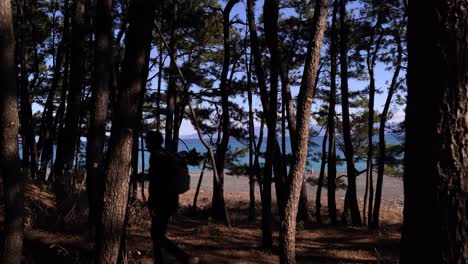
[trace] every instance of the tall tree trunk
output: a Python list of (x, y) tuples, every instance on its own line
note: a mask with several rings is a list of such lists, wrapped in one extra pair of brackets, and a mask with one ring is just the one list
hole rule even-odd
[[(254, 4), (254, 0), (247, 0), (247, 15), (250, 33), (251, 51), (253, 55), (255, 72), (257, 77), (260, 90), (260, 96), (265, 116), (268, 120), (268, 114), (270, 110), (270, 104), (269, 106), (267, 95), (266, 80), (262, 65), (262, 60), (259, 46), (256, 26), (255, 21)], [(262, 212), (262, 244), (264, 248), (272, 248), (272, 227), (271, 223), (272, 219), (271, 208), (271, 183), (266, 183), (266, 177), (271, 177), (271, 161), (269, 158), (270, 164), (265, 164), (265, 173), (262, 178), (262, 190), (261, 194)], [(271, 148), (271, 143), (269, 150), (267, 144), (267, 153)], [(268, 125), (272, 123), (267, 121)], [(270, 169), (266, 169), (268, 166)], [(266, 175), (270, 174), (270, 176)]]
[(293, 155), (291, 171), (291, 175), (289, 178), (289, 190), (288, 197), (285, 209), (285, 219), (281, 222), (280, 231), (280, 263), (295, 263), (295, 244), (296, 220), (300, 191), (307, 158), (307, 153), (309, 137), (310, 111), (312, 103), (316, 79), (324, 33), (328, 7), (327, 0), (318, 0), (315, 7), (314, 16), (312, 20), (311, 35), (310, 42), (308, 48), (303, 76), (298, 98), (297, 124), (295, 153)]
[[(342, 102), (343, 135), (345, 147), (345, 154), (347, 169), (348, 187), (346, 193), (346, 197), (349, 207), (348, 207), (351, 212), (352, 224), (359, 226), (362, 224), (357, 197), (356, 184), (356, 172), (354, 162), (354, 151), (351, 138), (350, 116), (349, 111), (348, 70), (348, 51), (347, 45), (348, 39), (348, 31), (345, 19), (346, 13), (346, 0), (340, 0), (340, 45), (341, 88)], [(342, 219), (347, 217), (348, 210), (343, 210)]]
[(76, 0), (74, 7), (74, 15), (72, 21), (71, 63), (70, 68), (70, 90), (68, 94), (65, 118), (65, 126), (63, 132), (63, 136), (57, 145), (57, 154), (53, 172), (55, 177), (54, 186), (54, 191), (56, 195), (56, 202), (61, 203), (67, 195), (69, 186), (66, 186), (66, 178), (70, 177), (69, 172), (72, 168), (76, 145), (69, 142), (75, 142), (79, 136), (79, 127), (81, 99), (84, 81), (84, 57), (82, 53), (85, 45), (85, 37), (86, 33), (85, 24), (85, 14), (86, 4), (84, 0)]
[(468, 2), (464, 0), (456, 0), (442, 1), (438, 0), (420, 4), (413, 2), (408, 5), (408, 98), (406, 112), (406, 130), (404, 186), (405, 201), (400, 263), (468, 263), (468, 209), (467, 205), (468, 181), (468, 63)]
[[(374, 70), (381, 42), (384, 36), (384, 30), (380, 30), (381, 24), (381, 17), (379, 14), (376, 24), (373, 29), (370, 38), (367, 54), (366, 62), (370, 81), (369, 84), (368, 119), (368, 143), (366, 175), (366, 188), (364, 200), (363, 217), (364, 224), (366, 224), (366, 219), (369, 226), (371, 226), (372, 222), (373, 205), (374, 195), (373, 172), (373, 153), (374, 145), (373, 147), (374, 117), (375, 113), (374, 109), (375, 93), (376, 92)], [(375, 43), (375, 48), (372, 52), (372, 46), (374, 45), (375, 31), (381, 31), (378, 38)], [(367, 217), (366, 216), (366, 205), (368, 202)]]
[(395, 69), (390, 86), (388, 92), (383, 111), (380, 117), (379, 136), (379, 145), (378, 168), (378, 173), (377, 178), (375, 200), (375, 204), (373, 210), (373, 219), (370, 225), (373, 228), (379, 228), (379, 220), (381, 200), (382, 193), (383, 187), (383, 181), (385, 165), (386, 153), (385, 131), (386, 123), (388, 116), (389, 111), (392, 98), (397, 88), (398, 83), (398, 79), (401, 69), (402, 60), (403, 52), (400, 38), (396, 35), (397, 47), (398, 45), (397, 58), (395, 64)]
[(327, 162), (327, 155), (326, 146), (328, 135), (328, 130), (327, 130), (324, 136), (322, 143), (322, 148), (321, 163), (318, 181), (317, 185), (316, 198), (316, 219), (318, 224), (322, 224), (321, 215), (321, 194), (323, 186), (324, 178), (325, 166)]
[(336, 84), (337, 62), (337, 29), (336, 24), (339, 0), (335, 0), (333, 7), (331, 31), (330, 55), (331, 59), (330, 65), (330, 88), (329, 111), (327, 124), (328, 124), (329, 141), (328, 142), (328, 166), (327, 181), (328, 213), (330, 220), (333, 225), (337, 225), (336, 196), (335, 194), (336, 190), (336, 157), (335, 134), (335, 117), (336, 95)]
[(249, 111), (248, 115), (249, 121), (249, 168), (249, 204), (249, 214), (248, 218), (251, 222), (255, 221), (256, 217), (255, 190), (255, 172), (254, 168), (255, 142), (254, 117), (253, 106), (253, 91), (251, 71), (252, 67), (252, 55), (248, 60), (247, 51), (247, 46), (246, 49), (246, 60), (247, 82), (247, 88)]
[(151, 44), (153, 24), (153, 17), (156, 5), (154, 1), (137, 0), (132, 3), (129, 15), (130, 21), (125, 41), (126, 50), (123, 63), (118, 95), (118, 107), (114, 108), (111, 136), (108, 151), (105, 178), (105, 187), (100, 225), (98, 229), (96, 242), (97, 246), (96, 263), (117, 263), (121, 238), (125, 229), (124, 225), (128, 199), (129, 177), (131, 170), (131, 162), (133, 139), (133, 131), (138, 127), (138, 112), (141, 96), (144, 90), (143, 86), (146, 81), (148, 53)]
[[(278, 53), (278, 18), (279, 8), (277, 0), (265, 0), (263, 9), (265, 36), (267, 45), (270, 52), (271, 61), (270, 64), (270, 80), (269, 103), (269, 111), (265, 113), (268, 115), (267, 122), (268, 131), (267, 138), (267, 149), (265, 162), (264, 185), (264, 193), (268, 196), (268, 192), (271, 192), (271, 182), (273, 174), (273, 162), (275, 159), (276, 151), (280, 151), (279, 144), (277, 149), (275, 145), (279, 143), (274, 141), (277, 137), (276, 129), (277, 125), (277, 119), (278, 111), (277, 107), (278, 101), (278, 78), (279, 74), (278, 67), (280, 60)], [(281, 219), (283, 216), (284, 200), (286, 183), (285, 176), (280, 171), (280, 166), (276, 166), (274, 170), (274, 176), (278, 207)]]
[(98, 183), (104, 180), (98, 178), (100, 174), (102, 178), (103, 168), (106, 125), (107, 124), (110, 88), (112, 77), (112, 60), (113, 56), (112, 31), (112, 0), (98, 0), (96, 10), (96, 31), (94, 67), (94, 73), (92, 103), (90, 114), (90, 125), (87, 138), (86, 160), (87, 172), (87, 190), (90, 207), (89, 214), (89, 223), (90, 227), (97, 227), (99, 220), (97, 213), (98, 206), (102, 189)]
[(0, 82), (2, 85), (0, 92), (0, 174), (3, 178), (5, 205), (4, 239), (3, 250), (2, 263), (11, 264), (21, 264), (23, 240), (24, 193), (23, 195), (24, 183), (19, 168), (18, 140), (19, 124), (17, 100), (17, 94), (15, 52), (15, 38), (13, 28), (13, 20), (11, 4), (10, 0), (0, 0)]
[(222, 137), (216, 149), (216, 161), (219, 179), (213, 177), (213, 186), (212, 209), (213, 216), (217, 219), (225, 221), (223, 218), (225, 216), (224, 211), (225, 204), (224, 197), (224, 174), (225, 158), (230, 136), (230, 124), (229, 101), (229, 88), (230, 84), (227, 79), (231, 57), (230, 52), (230, 13), (235, 4), (239, 3), (239, 0), (230, 0), (223, 11), (223, 36), (224, 54), (220, 85), (222, 111), (221, 120)]

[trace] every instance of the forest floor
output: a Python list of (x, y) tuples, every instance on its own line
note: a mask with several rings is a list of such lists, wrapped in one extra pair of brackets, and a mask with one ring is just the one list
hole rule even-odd
[[(198, 201), (198, 209), (195, 213), (191, 207), (193, 200), (194, 190), (181, 195), (179, 211), (171, 220), (168, 230), (168, 237), (191, 255), (199, 257), (203, 263), (278, 263), (278, 216), (273, 219), (274, 232), (273, 237), (273, 250), (268, 251), (261, 248), (260, 213), (260, 206), (257, 202), (257, 220), (249, 224), (248, 217), (248, 192), (225, 192), (225, 198), (231, 220), (232, 228), (216, 222), (209, 216), (208, 209), (211, 199), (211, 192), (203, 186)], [(304, 226), (302, 222), (298, 223), (296, 251), (298, 263), (398, 263), (400, 231), (402, 220), (401, 201), (384, 197), (381, 216), (381, 227), (378, 232), (370, 231), (365, 227), (333, 226), (327, 224), (319, 225)], [(47, 218), (52, 207), (53, 195), (30, 185), (27, 189), (28, 205), (48, 212), (38, 213), (38, 209), (28, 209), (27, 214), (35, 216), (37, 223), (27, 223), (25, 263), (91, 263), (93, 244), (86, 227), (87, 212), (84, 191), (74, 202), (72, 206), (73, 210), (64, 217), (67, 226), (66, 230), (53, 230), (59, 220)], [(128, 263), (152, 263), (152, 245), (149, 231), (151, 223), (150, 218), (143, 202), (137, 200), (132, 207), (128, 232)], [(177, 263), (174, 258), (168, 256), (168, 263)], [(322, 215), (326, 216), (328, 209), (324, 206)], [(338, 208), (342, 208), (342, 200), (338, 199)], [(311, 209), (314, 207), (310, 198)], [(325, 198), (321, 204), (326, 205)], [(0, 213), (3, 217), (3, 206)]]

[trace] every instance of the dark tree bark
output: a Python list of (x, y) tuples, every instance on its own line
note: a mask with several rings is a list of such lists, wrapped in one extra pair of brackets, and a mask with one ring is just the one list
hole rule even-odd
[(19, 121), (18, 115), (17, 96), (15, 53), (15, 38), (13, 28), (13, 21), (11, 3), (9, 0), (0, 0), (0, 82), (2, 85), (0, 92), (0, 174), (3, 178), (5, 205), (4, 239), (3, 250), (2, 263), (11, 264), (17, 264), (21, 263), (22, 256), (23, 234), (24, 196), (23, 192), (24, 184), (19, 168), (18, 143)]
[(63, 135), (60, 139), (57, 145), (57, 153), (53, 171), (54, 177), (54, 190), (56, 197), (56, 203), (61, 203), (69, 193), (69, 188), (66, 183), (69, 176), (69, 171), (73, 169), (73, 162), (76, 149), (76, 144), (70, 144), (70, 142), (75, 142), (79, 137), (79, 127), (81, 99), (84, 81), (84, 62), (85, 56), (82, 55), (85, 46), (86, 26), (85, 16), (86, 4), (84, 0), (77, 0), (74, 6), (74, 15), (72, 21), (71, 61), (70, 68), (70, 89), (67, 98), (67, 102), (65, 118), (65, 125), (63, 131)]
[(249, 109), (248, 115), (249, 137), (249, 199), (249, 215), (248, 219), (252, 222), (256, 220), (255, 189), (255, 172), (254, 167), (255, 143), (254, 119), (253, 104), (253, 91), (251, 71), (252, 67), (252, 54), (248, 59), (247, 50), (247, 46), (245, 47), (246, 61), (247, 85), (247, 93)]
[(295, 153), (293, 155), (291, 170), (291, 175), (289, 178), (289, 192), (284, 214), (286, 218), (281, 222), (280, 233), (280, 263), (295, 263), (295, 245), (296, 219), (299, 199), (307, 157), (307, 152), (309, 137), (310, 111), (316, 82), (317, 70), (319, 66), (320, 55), (327, 16), (328, 0), (319, 0), (316, 2), (314, 14), (311, 25), (311, 36), (308, 48), (303, 76), (298, 98), (297, 124)]
[(89, 203), (90, 207), (89, 212), (89, 223), (90, 227), (94, 227), (98, 225), (99, 219), (97, 213), (100, 196), (99, 194), (102, 190), (102, 185), (97, 182), (103, 182), (103, 179), (97, 179), (103, 172), (104, 153), (106, 125), (108, 116), (109, 96), (113, 70), (112, 59), (113, 55), (112, 32), (112, 0), (97, 0), (95, 25), (96, 29), (95, 33), (96, 37), (95, 44), (94, 73), (92, 103), (90, 114), (91, 119), (87, 139), (86, 159), (87, 173), (87, 190)]
[(122, 66), (122, 70), (117, 102), (119, 107), (114, 108), (111, 136), (108, 150), (105, 177), (105, 185), (101, 218), (96, 240), (97, 250), (97, 263), (117, 263), (121, 238), (125, 229), (124, 227), (127, 204), (133, 140), (133, 131), (138, 127), (138, 110), (143, 90), (143, 86), (146, 81), (148, 53), (151, 44), (153, 24), (153, 19), (156, 3), (152, 1), (137, 0), (132, 3), (129, 13), (130, 22), (125, 41), (126, 52)]
[(25, 18), (25, 14), (24, 10), (27, 6), (26, 1), (18, 1), (16, 5), (17, 9), (17, 18), (18, 34), (16, 35), (17, 39), (16, 43), (17, 47), (16, 51), (19, 65), (19, 82), (18, 82), (20, 94), (20, 110), (19, 114), (21, 127), (20, 131), (22, 140), (22, 167), (29, 169), (31, 178), (35, 180), (35, 176), (37, 169), (37, 157), (36, 144), (34, 136), (34, 128), (31, 105), (29, 76), (28, 63), (28, 54), (27, 49), (26, 36), (31, 34), (31, 32), (26, 32), (26, 29), (20, 27), (26, 23)]
[(52, 158), (54, 135), (56, 134), (54, 128), (54, 119), (53, 115), (54, 111), (54, 100), (59, 84), (60, 79), (62, 75), (61, 68), (62, 70), (62, 63), (67, 55), (69, 34), (70, 27), (69, 22), (69, 0), (64, 0), (63, 17), (63, 25), (62, 38), (58, 46), (54, 64), (54, 68), (51, 85), (46, 101), (41, 119), (40, 132), (37, 148), (41, 153), (40, 156), (41, 163), (39, 175), (39, 180), (45, 180), (46, 172), (47, 167)]
[(337, 63), (337, 28), (336, 24), (339, 0), (335, 0), (333, 7), (331, 31), (330, 56), (331, 60), (330, 65), (330, 89), (329, 110), (327, 123), (329, 136), (328, 141), (328, 159), (327, 187), (328, 209), (328, 213), (330, 220), (333, 225), (337, 225), (336, 196), (335, 194), (336, 190), (336, 157), (335, 134), (335, 117), (336, 95), (336, 85)]
[[(255, 21), (254, 4), (254, 0), (247, 0), (247, 14), (250, 33), (251, 51), (253, 55), (255, 72), (260, 90), (260, 96), (265, 116), (267, 116), (270, 111), (267, 95), (266, 80), (262, 65), (262, 61), (256, 27)], [(271, 162), (265, 165), (265, 172), (262, 178), (262, 190), (261, 194), (262, 212), (262, 244), (264, 248), (272, 248), (272, 227), (271, 223), (272, 219), (271, 208), (271, 183), (264, 179), (269, 178), (271, 182)]]
[[(340, 43), (340, 52), (341, 84), (342, 105), (343, 133), (345, 148), (345, 154), (347, 169), (348, 186), (345, 199), (348, 203), (348, 207), (351, 213), (352, 224), (359, 226), (362, 224), (357, 197), (356, 184), (356, 171), (354, 163), (354, 151), (351, 138), (350, 116), (349, 111), (349, 100), (348, 77), (348, 56), (347, 51), (348, 31), (345, 18), (346, 18), (346, 0), (340, 0), (340, 36), (341, 34)], [(343, 210), (342, 220), (343, 219), (347, 218), (348, 210)]]
[(405, 201), (400, 263), (468, 263), (468, 195), (468, 76), (468, 0), (435, 1), (422, 3), (411, 2), (408, 6), (408, 95), (406, 114), (406, 130), (404, 187)]
[(321, 164), (318, 181), (317, 185), (316, 200), (316, 209), (315, 207), (316, 213), (316, 220), (318, 224), (322, 224), (321, 213), (321, 194), (323, 186), (324, 178), (325, 167), (327, 162), (327, 155), (326, 146), (328, 135), (328, 131), (326, 131), (322, 143), (322, 147)]
[(225, 216), (224, 211), (225, 204), (224, 197), (224, 172), (226, 153), (228, 147), (230, 135), (230, 120), (229, 105), (230, 83), (227, 78), (230, 64), (231, 57), (230, 48), (231, 50), (230, 35), (230, 14), (232, 9), (240, 0), (230, 0), (223, 11), (223, 41), (224, 53), (220, 84), (221, 102), (222, 109), (221, 122), (222, 135), (216, 150), (216, 160), (219, 182), (214, 176), (213, 179), (212, 213), (215, 219), (226, 221), (222, 218)]
[(371, 224), (369, 225), (373, 228), (379, 228), (379, 219), (382, 193), (386, 154), (385, 129), (391, 102), (398, 85), (398, 79), (401, 69), (402, 59), (403, 53), (401, 41), (399, 36), (396, 36), (397, 47), (397, 58), (395, 64), (395, 69), (390, 86), (388, 92), (383, 111), (380, 117), (379, 136), (379, 145), (378, 168), (378, 173), (377, 178), (375, 200), (375, 204), (373, 210), (373, 219)]
[[(379, 15), (371, 34), (367, 54), (366, 63), (370, 81), (369, 84), (368, 119), (368, 129), (367, 133), (368, 137), (368, 143), (366, 175), (366, 189), (364, 198), (363, 219), (364, 224), (366, 224), (366, 219), (369, 226), (371, 227), (372, 219), (374, 195), (373, 172), (373, 152), (374, 116), (375, 115), (374, 106), (376, 88), (374, 70), (379, 50), (384, 36), (384, 32), (381, 28), (381, 16)], [(381, 30), (376, 41), (375, 39), (375, 32)], [(368, 202), (367, 217), (366, 214), (366, 206)], [(374, 51), (371, 50), (375, 43)]]
[(177, 44), (177, 21), (178, 5), (177, 0), (172, 2), (172, 12), (173, 10), (172, 20), (170, 25), (171, 29), (171, 35), (169, 43), (170, 63), (170, 70), (168, 83), (167, 87), (166, 98), (166, 109), (165, 132), (165, 148), (171, 151), (175, 152), (178, 146), (173, 144), (174, 122), (176, 119), (175, 112), (177, 105)]

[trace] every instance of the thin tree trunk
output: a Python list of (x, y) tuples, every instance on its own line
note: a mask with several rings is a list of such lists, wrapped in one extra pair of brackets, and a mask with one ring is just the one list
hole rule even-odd
[(388, 92), (383, 111), (380, 118), (379, 135), (379, 145), (378, 168), (378, 173), (376, 186), (375, 205), (374, 204), (373, 220), (371, 226), (373, 228), (379, 228), (379, 220), (383, 182), (386, 154), (385, 129), (391, 102), (394, 94), (397, 88), (398, 82), (398, 78), (401, 70), (402, 58), (403, 54), (401, 42), (398, 35), (396, 38), (398, 49), (397, 55), (397, 59), (395, 65), (396, 66)]
[[(254, 60), (254, 66), (260, 90), (260, 96), (264, 112), (265, 118), (269, 118), (270, 107), (267, 96), (266, 80), (262, 65), (262, 60), (259, 46), (256, 26), (255, 21), (254, 4), (254, 0), (247, 0), (247, 15), (250, 33), (251, 52), (252, 52)], [(262, 246), (265, 248), (272, 248), (272, 227), (271, 223), (272, 219), (271, 206), (271, 183), (267, 183), (269, 179), (265, 179), (269, 173), (271, 177), (271, 162), (269, 158), (270, 164), (265, 164), (265, 173), (262, 178), (262, 189), (261, 193), (262, 213)], [(268, 120), (266, 124), (271, 124)], [(275, 130), (275, 127), (270, 129)], [(271, 141), (270, 143), (270, 149), (271, 147)], [(269, 149), (267, 148), (267, 154)], [(268, 166), (270, 169), (266, 169)]]
[(225, 221), (222, 217), (225, 217), (224, 210), (225, 205), (224, 196), (224, 168), (225, 158), (230, 136), (230, 123), (229, 102), (230, 84), (227, 79), (231, 57), (230, 50), (230, 14), (232, 9), (240, 0), (230, 0), (223, 11), (223, 34), (224, 54), (220, 85), (222, 111), (221, 120), (222, 138), (216, 149), (216, 161), (219, 178), (218, 182), (216, 178), (213, 178), (213, 187), (212, 210), (213, 216), (217, 219)]
[(111, 136), (108, 150), (102, 211), (100, 224), (98, 229), (96, 242), (97, 254), (96, 263), (117, 263), (122, 236), (125, 231), (125, 218), (128, 200), (129, 178), (131, 171), (131, 166), (133, 139), (133, 132), (138, 126), (138, 113), (140, 102), (146, 81), (149, 56), (148, 52), (151, 44), (154, 14), (156, 4), (152, 1), (137, 0), (132, 3), (129, 11), (130, 23), (125, 42), (125, 55), (123, 63), (118, 95), (118, 107), (114, 108)]
[(177, 5), (178, 5), (177, 0), (172, 2), (173, 14), (171, 24), (171, 36), (169, 44), (170, 62), (170, 70), (168, 83), (167, 87), (166, 98), (166, 109), (165, 132), (165, 148), (171, 151), (174, 151), (173, 146), (174, 116), (175, 111), (177, 104), (177, 85), (176, 81), (177, 67), (177, 14), (178, 10)]
[(336, 196), (336, 157), (335, 134), (335, 117), (336, 95), (336, 84), (337, 62), (337, 29), (336, 24), (339, 0), (335, 0), (333, 7), (331, 31), (330, 55), (331, 59), (330, 80), (330, 97), (329, 101), (328, 128), (329, 137), (328, 146), (328, 161), (327, 186), (328, 208), (328, 213), (330, 220), (333, 225), (337, 225)]
[(322, 224), (321, 213), (321, 194), (323, 186), (324, 179), (325, 167), (327, 162), (326, 145), (327, 141), (328, 131), (326, 131), (322, 143), (322, 147), (321, 164), (318, 181), (317, 185), (316, 200), (316, 219), (318, 224)]
[(305, 67), (298, 98), (298, 103), (296, 140), (295, 152), (293, 156), (291, 171), (291, 175), (289, 178), (289, 190), (288, 197), (285, 209), (285, 219), (281, 222), (280, 231), (280, 263), (295, 263), (295, 246), (296, 218), (300, 193), (300, 189), (303, 181), (303, 176), (306, 164), (309, 135), (310, 113), (316, 81), (317, 70), (319, 66), (320, 54), (326, 22), (328, 5), (326, 0), (318, 0), (316, 3), (314, 16), (312, 20), (311, 36), (306, 57)]
[(53, 129), (54, 125), (54, 119), (53, 115), (54, 109), (54, 101), (56, 90), (57, 90), (61, 74), (62, 62), (68, 53), (68, 43), (70, 27), (69, 22), (69, 0), (64, 0), (63, 19), (63, 25), (62, 38), (57, 49), (56, 59), (54, 62), (54, 70), (50, 89), (46, 101), (41, 119), (40, 136), (38, 141), (37, 148), (41, 153), (40, 157), (41, 159), (41, 163), (39, 177), (40, 180), (45, 180), (46, 169), (51, 159), (52, 159), (53, 137), (56, 133)]
[(468, 181), (468, 67), (468, 19), (468, 2), (464, 0), (439, 1), (420, 3), (411, 2), (408, 6), (408, 102), (406, 110), (406, 119), (404, 189), (405, 198), (404, 217), (401, 244), (400, 263), (468, 263), (468, 209), (467, 205)]
[(5, 205), (4, 240), (3, 246), (2, 263), (11, 264), (17, 264), (21, 263), (22, 256), (23, 236), (24, 196), (24, 181), (19, 169), (18, 139), (19, 125), (17, 98), (17, 94), (15, 54), (15, 38), (13, 28), (13, 20), (11, 2), (8, 0), (0, 0), (0, 82), (2, 85), (0, 92), (0, 174), (3, 178)]
[(247, 52), (247, 47), (245, 47), (246, 60), (247, 82), (247, 89), (249, 109), (248, 117), (249, 119), (249, 181), (249, 214), (248, 218), (251, 222), (255, 221), (256, 217), (255, 192), (255, 174), (254, 165), (255, 145), (254, 117), (253, 106), (253, 92), (251, 70), (252, 66), (252, 55), (248, 59)]
[[(356, 184), (356, 172), (354, 162), (354, 151), (351, 138), (350, 116), (349, 111), (349, 102), (348, 79), (348, 62), (347, 55), (348, 29), (345, 21), (346, 11), (346, 0), (340, 0), (340, 31), (341, 35), (340, 39), (341, 81), (342, 106), (343, 130), (343, 135), (345, 147), (345, 153), (347, 168), (348, 187), (346, 193), (346, 199), (348, 199), (349, 207), (351, 212), (352, 224), (359, 226), (362, 224), (357, 197)], [(342, 219), (347, 217), (347, 210), (343, 211)]]
[(81, 99), (83, 87), (84, 73), (84, 60), (83, 51), (85, 43), (85, 14), (86, 4), (84, 0), (78, 0), (74, 6), (74, 15), (72, 21), (71, 63), (70, 68), (70, 90), (67, 99), (67, 103), (63, 136), (57, 145), (57, 154), (53, 172), (55, 176), (54, 189), (56, 196), (56, 202), (59, 204), (63, 202), (69, 191), (69, 186), (66, 186), (66, 178), (69, 177), (69, 173), (73, 168), (73, 160), (76, 149), (76, 145), (69, 142), (76, 142), (76, 139), (79, 138), (79, 125)]
[[(380, 44), (383, 39), (384, 33), (382, 29), (379, 36), (379, 37), (375, 43), (375, 50), (371, 53), (372, 46), (374, 43), (374, 31), (379, 30), (381, 25), (381, 17), (379, 16), (373, 30), (371, 34), (368, 50), (367, 61), (366, 59), (367, 64), (368, 72), (370, 80), (369, 87), (368, 118), (368, 150), (367, 154), (366, 187), (364, 200), (363, 219), (365, 225), (366, 223), (366, 219), (369, 226), (373, 225), (372, 224), (373, 203), (374, 197), (373, 170), (373, 147), (374, 117), (375, 113), (374, 108), (375, 94), (376, 90), (375, 83), (374, 69), (376, 62), (378, 53), (380, 49)], [(366, 205), (368, 203), (367, 215), (367, 219), (366, 217)]]
[(203, 165), (200, 174), (196, 189), (194, 196), (193, 204), (192, 205), (192, 210), (195, 212), (197, 209), (197, 204), (198, 196), (200, 191), (201, 185), (203, 179), (205, 168), (206, 168), (206, 164), (208, 159), (206, 157), (203, 162)]
[(100, 218), (97, 214), (98, 205), (101, 199), (99, 184), (102, 180), (97, 178), (105, 171), (103, 170), (106, 124), (107, 124), (110, 89), (112, 78), (113, 45), (112, 34), (112, 0), (98, 0), (96, 10), (96, 31), (94, 67), (95, 71), (94, 76), (92, 103), (90, 114), (90, 125), (87, 138), (86, 160), (87, 170), (87, 190), (90, 207), (89, 214), (89, 225), (92, 229), (97, 226)]

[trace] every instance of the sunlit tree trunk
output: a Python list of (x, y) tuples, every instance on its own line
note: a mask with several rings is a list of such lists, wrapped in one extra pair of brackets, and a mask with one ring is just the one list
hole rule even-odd
[(295, 153), (293, 155), (291, 170), (291, 174), (289, 178), (289, 191), (284, 215), (286, 215), (280, 226), (280, 263), (295, 263), (295, 244), (296, 220), (299, 198), (306, 164), (310, 125), (310, 113), (318, 71), (321, 50), (327, 15), (328, 0), (316, 0), (315, 10), (311, 25), (311, 35), (307, 53), (304, 71), (298, 98), (297, 124)]

